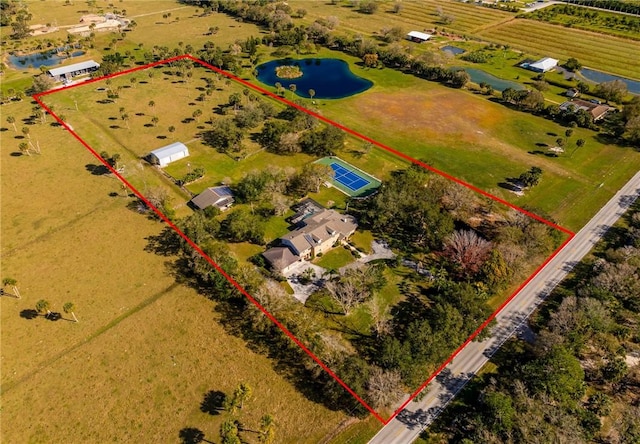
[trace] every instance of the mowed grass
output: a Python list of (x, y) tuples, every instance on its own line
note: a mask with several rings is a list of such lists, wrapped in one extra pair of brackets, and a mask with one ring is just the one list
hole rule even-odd
[(509, 45), (524, 52), (533, 53), (565, 60), (571, 57), (577, 58), (583, 65), (631, 78), (640, 78), (640, 58), (638, 57), (639, 45), (637, 41), (622, 38), (583, 30), (567, 28), (559, 25), (523, 19), (514, 19), (479, 33), (480, 36), (491, 41)]
[[(565, 128), (551, 121), (526, 113), (515, 111), (467, 91), (456, 90), (389, 70), (368, 70), (352, 65), (353, 72), (376, 82), (371, 91), (338, 101), (322, 101), (319, 108), (325, 116), (402, 153), (423, 161), (447, 173), (520, 206), (531, 206), (550, 214), (562, 225), (577, 231), (640, 167), (640, 153), (632, 149), (602, 143), (594, 132), (576, 128), (566, 147), (566, 155), (549, 158), (543, 145), (554, 146), (557, 138), (564, 135)], [(518, 176), (532, 166), (538, 166), (544, 170), (542, 182), (521, 198), (498, 186), (506, 179)], [(357, 138), (349, 138), (345, 153), (338, 153), (341, 157), (366, 171), (378, 172), (377, 156), (394, 156), (376, 148), (364, 155), (360, 155), (361, 143)], [(586, 145), (571, 155), (579, 138), (586, 140)], [(405, 163), (397, 157), (399, 168)], [(356, 60), (344, 57), (352, 63)]]
[[(85, 165), (96, 163), (86, 149), (61, 128), (39, 124), (30, 126), (32, 139), (41, 141), (42, 155), (15, 156), (19, 139), (13, 139), (13, 128), (2, 130), (2, 274), (17, 279), (23, 298), (0, 297), (3, 415), (2, 442), (177, 442), (180, 429), (194, 426), (204, 431), (208, 440), (216, 442), (221, 421), (228, 418), (225, 413), (214, 416), (199, 411), (205, 392), (219, 390), (229, 395), (240, 382), (250, 383), (255, 393), (239, 416), (248, 428), (256, 429), (263, 413), (275, 415), (278, 442), (317, 442), (346, 417), (305, 399), (286, 378), (275, 372), (273, 361), (248, 349), (243, 341), (226, 333), (214, 303), (175, 282), (166, 263), (172, 259), (145, 251), (148, 236), (160, 233), (164, 225), (125, 208), (130, 199), (109, 194), (120, 191), (118, 182), (109, 177), (92, 175)], [(66, 314), (55, 323), (40, 316), (28, 320), (39, 298), (49, 300), (52, 311), (61, 312), (63, 303), (73, 301), (80, 323), (73, 323)], [(24, 102), (3, 107), (3, 111), (19, 120), (28, 117), (32, 104)]]

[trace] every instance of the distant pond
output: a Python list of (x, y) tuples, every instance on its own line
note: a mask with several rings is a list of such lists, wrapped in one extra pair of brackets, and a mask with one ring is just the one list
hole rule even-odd
[[(314, 98), (323, 99), (338, 99), (354, 95), (365, 91), (373, 86), (373, 82), (358, 76), (351, 72), (348, 64), (342, 60), (329, 58), (311, 58), (309, 59), (281, 59), (268, 62), (257, 66), (257, 77), (262, 83), (272, 86), (279, 83), (288, 90), (291, 84), (296, 84), (296, 94), (302, 97), (310, 98), (308, 91), (312, 88), (315, 92)], [(276, 67), (284, 65), (294, 65), (299, 67), (303, 74), (300, 78), (289, 79), (277, 77)]]
[(640, 81), (633, 80), (618, 76), (587, 68), (582, 68), (579, 73), (586, 79), (596, 83), (600, 83), (608, 81), (619, 80), (623, 81), (627, 86), (629, 92), (636, 94), (640, 94)]
[[(38, 53), (34, 53), (26, 55), (9, 55), (8, 58), (10, 64), (17, 69), (24, 70), (31, 68), (38, 68), (42, 66), (55, 66), (61, 63), (65, 60), (69, 58), (65, 55), (58, 55), (55, 50)], [(85, 54), (85, 51), (77, 50), (70, 54), (71, 58), (80, 56)]]
[(457, 55), (462, 54), (466, 52), (464, 49), (457, 47), (449, 45), (446, 45), (441, 48), (440, 47), (441, 51), (448, 52), (454, 55)]
[(508, 88), (519, 90), (526, 89), (523, 85), (519, 83), (499, 78), (485, 71), (476, 68), (460, 67), (455, 67), (451, 69), (457, 70), (462, 69), (468, 73), (472, 82), (480, 84), (478, 83), (484, 82), (492, 86), (493, 90), (502, 91)]

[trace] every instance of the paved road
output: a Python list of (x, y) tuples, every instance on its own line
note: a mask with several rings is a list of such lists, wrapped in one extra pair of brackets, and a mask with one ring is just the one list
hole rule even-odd
[(496, 317), (497, 324), (491, 337), (481, 342), (470, 342), (436, 378), (428, 387), (428, 394), (419, 402), (412, 402), (395, 418), (390, 422), (371, 440), (369, 444), (407, 444), (413, 442), (424, 428), (430, 424), (464, 386), (489, 359), (506, 340), (520, 330), (526, 330), (526, 319), (554, 288), (592, 248), (602, 236), (620, 217), (640, 195), (640, 172), (638, 172), (575, 236), (518, 294)]

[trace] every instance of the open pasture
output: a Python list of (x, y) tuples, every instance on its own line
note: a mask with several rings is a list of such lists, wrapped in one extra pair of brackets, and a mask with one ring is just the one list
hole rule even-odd
[[(195, 427), (203, 431), (207, 439), (216, 442), (221, 422), (229, 417), (224, 411), (213, 415), (200, 411), (204, 395), (211, 390), (230, 394), (241, 381), (253, 386), (254, 395), (239, 415), (249, 428), (256, 429), (263, 413), (275, 416), (277, 442), (318, 442), (345, 417), (305, 398), (287, 379), (275, 371), (272, 360), (248, 348), (244, 341), (225, 332), (214, 304), (187, 287), (177, 284), (165, 264), (169, 258), (145, 251), (148, 236), (159, 234), (164, 226), (130, 210), (118, 182), (108, 176), (92, 174), (90, 166), (98, 161), (66, 131), (51, 124), (50, 117), (47, 124), (30, 124), (32, 141), (39, 139), (43, 154), (16, 156), (18, 142), (10, 125), (3, 124), (2, 163), (2, 251), (3, 276), (16, 278), (23, 298), (1, 297), (1, 364), (3, 403), (3, 426), (0, 438), (2, 442), (61, 442), (70, 440), (85, 442), (178, 442), (181, 428)], [(28, 118), (32, 105), (26, 101), (3, 106), (3, 111), (19, 120)], [(34, 312), (37, 300), (46, 299), (63, 318), (53, 322)], [(63, 312), (62, 304), (73, 301), (79, 323), (71, 322), (71, 315)]]
[[(637, 41), (581, 30), (567, 28), (563, 26), (523, 19), (515, 19), (493, 27), (489, 28), (479, 33), (481, 37), (491, 41), (508, 45), (526, 52), (557, 58), (562, 61), (572, 57), (578, 59), (583, 65), (631, 78), (640, 78), (640, 60), (637, 56), (638, 52), (638, 45)], [(571, 42), (570, 46), (565, 42)]]

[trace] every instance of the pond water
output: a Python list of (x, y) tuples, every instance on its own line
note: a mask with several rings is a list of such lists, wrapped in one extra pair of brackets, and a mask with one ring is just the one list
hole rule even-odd
[[(40, 53), (35, 53), (27, 55), (9, 55), (8, 59), (11, 65), (15, 68), (25, 70), (30, 67), (34, 68), (38, 68), (41, 66), (54, 66), (59, 64), (63, 61), (67, 59), (66, 55), (57, 55), (55, 51), (47, 51)], [(78, 50), (71, 53), (71, 58), (80, 56), (85, 54), (85, 51)]]
[[(352, 73), (347, 63), (339, 59), (323, 58), (312, 59), (283, 59), (271, 61), (257, 66), (257, 77), (262, 83), (273, 86), (278, 82), (288, 90), (291, 84), (296, 84), (296, 94), (302, 97), (309, 98), (308, 90), (313, 89), (315, 93), (314, 98), (323, 99), (336, 99), (351, 96), (365, 91), (372, 87), (373, 83)], [(299, 67), (304, 74), (300, 77), (293, 79), (284, 79), (276, 76), (276, 67), (284, 65), (294, 65)]]
[(472, 82), (477, 83), (485, 82), (493, 87), (496, 91), (502, 91), (508, 88), (512, 88), (518, 90), (525, 89), (524, 85), (511, 81), (502, 79), (495, 76), (480, 69), (464, 67), (455, 67), (451, 69), (458, 70), (463, 68), (469, 75)]
[(466, 52), (464, 49), (449, 45), (446, 45), (441, 48), (442, 51), (449, 52), (453, 54), (453, 55), (457, 55), (462, 54)]
[(629, 92), (636, 94), (640, 94), (640, 81), (633, 80), (618, 76), (587, 68), (582, 68), (579, 73), (588, 80), (597, 83), (616, 80), (622, 80), (627, 86)]

